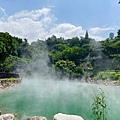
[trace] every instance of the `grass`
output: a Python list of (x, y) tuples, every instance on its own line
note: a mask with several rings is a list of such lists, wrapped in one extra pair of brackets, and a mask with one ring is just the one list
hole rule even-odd
[(101, 80), (99, 79), (104, 80), (114, 80), (120, 82), (120, 70), (108, 70), (106, 71), (102, 71), (97, 74), (94, 78), (96, 80)]

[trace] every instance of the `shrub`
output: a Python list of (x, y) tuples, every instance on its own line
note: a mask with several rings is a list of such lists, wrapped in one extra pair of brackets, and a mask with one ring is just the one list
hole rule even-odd
[(119, 80), (120, 78), (120, 71), (110, 70), (112, 71), (102, 71), (97, 74), (97, 76), (95, 76), (95, 80), (100, 80), (98, 79), (107, 80)]
[(92, 109), (94, 117), (94, 120), (107, 120), (106, 116), (107, 112), (107, 106), (104, 93), (101, 88), (101, 92), (93, 99), (94, 101), (92, 105)]

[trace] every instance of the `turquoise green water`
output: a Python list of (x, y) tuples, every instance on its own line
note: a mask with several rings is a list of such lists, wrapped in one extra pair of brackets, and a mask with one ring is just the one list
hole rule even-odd
[(47, 117), (48, 120), (52, 120), (54, 114), (59, 113), (59, 112), (69, 114), (74, 114), (82, 116), (85, 120), (92, 120), (93, 116), (92, 113), (91, 106), (93, 102), (93, 97), (94, 99), (95, 95), (99, 93), (99, 88), (102, 88), (105, 93), (106, 97), (107, 104), (110, 109), (107, 116), (109, 120), (119, 120), (120, 116), (120, 89), (119, 87), (101, 86), (84, 83), (77, 82), (63, 81), (53, 81), (49, 80), (33, 79), (31, 80), (23, 79), (23, 81), (20, 85), (13, 88), (9, 88), (0, 91), (0, 110), (4, 113), (15, 113), (17, 117), (19, 120), (23, 120), (28, 117), (36, 115), (43, 116)]

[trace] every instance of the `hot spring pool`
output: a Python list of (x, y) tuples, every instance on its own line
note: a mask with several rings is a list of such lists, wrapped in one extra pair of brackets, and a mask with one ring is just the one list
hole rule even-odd
[(120, 87), (110, 86), (105, 86), (93, 84), (82, 83), (77, 81), (75, 82), (66, 80), (62, 81), (49, 80), (39, 79), (23, 79), (23, 82), (19, 85), (12, 88), (8, 88), (3, 90), (0, 90), (0, 110), (4, 113), (14, 113), (18, 119), (19, 120), (23, 120), (28, 117), (37, 115), (40, 116), (45, 116), (48, 120), (52, 120), (54, 115), (59, 112), (67, 114), (74, 114), (82, 116), (85, 120), (93, 120), (92, 109), (93, 98), (98, 94), (100, 90), (99, 89), (100, 87), (104, 91), (106, 98), (107, 105), (109, 108), (107, 116), (108, 120), (119, 120), (120, 116)]

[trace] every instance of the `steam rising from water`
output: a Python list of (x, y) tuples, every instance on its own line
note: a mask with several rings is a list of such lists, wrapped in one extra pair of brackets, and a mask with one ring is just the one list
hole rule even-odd
[[(78, 81), (70, 81), (67, 79), (61, 80), (57, 80), (57, 78), (54, 73), (54, 70), (52, 73), (53, 76), (49, 75), (49, 69), (47, 65), (47, 63), (49, 61), (48, 56), (43, 54), (36, 60), (36, 56), (33, 62), (35, 64), (29, 65), (27, 66), (32, 67), (33, 72), (31, 73), (41, 73), (38, 75), (34, 75), (30, 77), (32, 78), (23, 78), (21, 84), (12, 88), (8, 88), (4, 90), (0, 90), (0, 110), (4, 113), (15, 113), (18, 119), (19, 120), (23, 120), (28, 117), (37, 115), (39, 116), (43, 116), (47, 117), (48, 120), (52, 120), (53, 116), (54, 115), (59, 112), (69, 114), (76, 114), (81, 116), (86, 120), (93, 120), (92, 109), (93, 98), (99, 93), (99, 88), (102, 88), (105, 93), (108, 106), (111, 110), (108, 110), (108, 119), (111, 120), (118, 120), (119, 118), (119, 114), (120, 108), (117, 106), (120, 106), (120, 101), (119, 103), (120, 95), (120, 87), (103, 86), (85, 83), (82, 83)], [(43, 58), (47, 60), (47, 62), (45, 62), (45, 64), (41, 64), (40, 60), (43, 60)], [(36, 68), (37, 65), (37, 70)], [(42, 70), (44, 69), (45, 71)]]
[(120, 87), (103, 86), (91, 84), (83, 83), (76, 81), (75, 82), (66, 80), (62, 81), (55, 80), (54, 78), (48, 79), (44, 76), (45, 77), (27, 79), (23, 79), (22, 83), (18, 86), (4, 90), (1, 90), (0, 95), (0, 105), (1, 111), (6, 113), (8, 112), (12, 113), (11, 112), (16, 114), (19, 120), (22, 120), (27, 117), (36, 115), (43, 116), (47, 117), (48, 120), (52, 120), (53, 115), (59, 112), (65, 113), (68, 114), (75, 114), (80, 115), (86, 120), (92, 120), (93, 116), (92, 113), (91, 106), (93, 102), (93, 97), (94, 99), (95, 95), (99, 93), (99, 88), (102, 88), (105, 93), (106, 97), (107, 104), (110, 109), (109, 111), (108, 109), (108, 119), (111, 120), (119, 119), (119, 114), (120, 108), (117, 106), (120, 106), (120, 101), (119, 103), (120, 95)]

